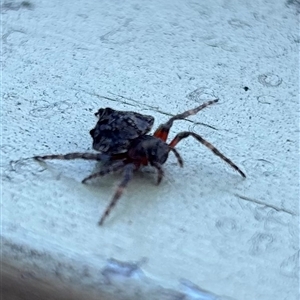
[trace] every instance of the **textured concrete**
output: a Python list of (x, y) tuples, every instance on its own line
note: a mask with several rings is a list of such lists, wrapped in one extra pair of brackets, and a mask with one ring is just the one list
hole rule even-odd
[[(40, 1), (25, 2), (2, 1), (2, 136), (1, 151), (2, 187), (1, 218), (2, 290), (7, 299), (51, 299), (104, 299), (150, 299), (299, 300), (299, 230), (298, 226), (299, 206), (299, 1), (236, 0), (198, 1), (111, 1)], [(185, 161), (184, 169), (178, 167), (173, 155), (165, 165), (165, 177), (160, 186), (155, 185), (155, 171), (148, 168), (137, 173), (123, 196), (101, 229), (96, 224), (122, 176), (117, 174), (82, 185), (79, 181), (99, 167), (96, 163), (84, 161), (50, 161), (44, 164), (20, 159), (40, 154), (65, 153), (77, 151), (92, 151), (89, 131), (97, 121), (93, 113), (102, 107), (131, 110), (153, 115), (157, 126), (171, 115), (185, 111), (217, 96), (221, 101), (185, 121), (177, 121), (172, 130), (171, 137), (181, 130), (191, 130), (200, 134), (235, 162), (247, 175), (246, 180), (191, 137), (177, 146)]]

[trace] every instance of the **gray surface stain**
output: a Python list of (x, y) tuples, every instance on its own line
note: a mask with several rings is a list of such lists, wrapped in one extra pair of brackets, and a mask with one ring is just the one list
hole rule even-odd
[(7, 1), (5, 0), (0, 6), (0, 12), (2, 13), (10, 11), (17, 11), (21, 9), (27, 9), (31, 10), (34, 9), (34, 5), (29, 1)]

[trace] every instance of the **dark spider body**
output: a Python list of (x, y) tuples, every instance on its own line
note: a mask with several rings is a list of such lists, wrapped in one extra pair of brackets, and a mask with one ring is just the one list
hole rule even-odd
[(39, 161), (47, 159), (81, 159), (102, 161), (106, 162), (102, 170), (91, 175), (82, 180), (83, 183), (93, 178), (100, 177), (119, 170), (123, 169), (123, 179), (119, 185), (110, 203), (107, 207), (100, 220), (98, 225), (102, 225), (104, 221), (123, 193), (135, 170), (138, 170), (141, 166), (150, 165), (157, 169), (158, 173), (157, 185), (161, 182), (164, 174), (162, 166), (168, 158), (170, 151), (174, 153), (181, 167), (183, 166), (183, 160), (175, 147), (181, 140), (191, 136), (201, 143), (239, 172), (242, 177), (247, 177), (235, 164), (212, 145), (196, 133), (187, 131), (178, 133), (170, 143), (166, 142), (170, 130), (175, 120), (183, 119), (198, 112), (208, 106), (218, 101), (218, 99), (209, 101), (196, 108), (174, 116), (165, 123), (160, 125), (153, 135), (147, 134), (151, 129), (154, 122), (154, 118), (148, 115), (144, 115), (129, 111), (118, 111), (110, 108), (100, 109), (95, 115), (99, 118), (95, 128), (90, 131), (93, 141), (93, 148), (100, 153), (71, 153), (63, 155), (57, 155), (35, 156), (34, 158)]

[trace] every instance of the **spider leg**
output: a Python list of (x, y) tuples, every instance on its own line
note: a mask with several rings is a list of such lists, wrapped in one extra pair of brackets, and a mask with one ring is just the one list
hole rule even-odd
[(164, 172), (162, 168), (161, 164), (155, 162), (155, 163), (152, 164), (152, 166), (156, 168), (158, 172), (157, 186), (158, 185), (160, 184), (162, 179), (164, 175)]
[(246, 176), (240, 169), (238, 166), (233, 163), (230, 159), (225, 156), (217, 149), (214, 146), (204, 139), (199, 135), (195, 133), (191, 132), (182, 132), (178, 134), (177, 134), (175, 138), (173, 139), (169, 145), (171, 147), (175, 147), (181, 140), (190, 136), (194, 137), (195, 139), (211, 150), (214, 154), (218, 156), (226, 162), (238, 172), (239, 172), (241, 176), (245, 178)]
[[(161, 164), (157, 162), (152, 162), (151, 165), (156, 168), (158, 172), (158, 176), (157, 185), (159, 185), (160, 184), (162, 179), (164, 175), (164, 172)], [(179, 163), (180, 167), (183, 167), (183, 161), (180, 155), (176, 149), (171, 147), (170, 146), (169, 151), (172, 151), (175, 155)]]
[(218, 99), (214, 99), (216, 100), (212, 100), (205, 103), (200, 106), (190, 110), (186, 111), (183, 113), (176, 115), (171, 118), (165, 123), (160, 125), (153, 135), (158, 138), (159, 138), (164, 141), (166, 141), (168, 137), (169, 132), (172, 126), (174, 121), (187, 118), (189, 116), (197, 114), (199, 111), (205, 108), (210, 105), (214, 104), (214, 103), (218, 102)]
[(172, 151), (175, 155), (177, 159), (180, 166), (181, 167), (183, 167), (183, 160), (181, 156), (178, 151), (174, 148), (170, 147), (170, 151)]
[(40, 156), (35, 156), (32, 158), (38, 161), (41, 161), (49, 159), (71, 160), (76, 159), (95, 160), (99, 161), (104, 160), (104, 161), (109, 159), (109, 156), (104, 154), (98, 153), (83, 153), (73, 152), (75, 153), (70, 153), (62, 155), (60, 154)]
[(105, 219), (110, 213), (113, 207), (114, 207), (126, 188), (128, 183), (132, 178), (134, 169), (135, 169), (135, 165), (133, 164), (129, 164), (124, 166), (124, 177), (120, 184), (119, 185), (111, 201), (107, 207), (100, 220), (98, 223), (100, 226), (103, 225)]
[(117, 163), (107, 166), (107, 167), (100, 171), (92, 174), (82, 180), (83, 185), (87, 181), (94, 178), (99, 177), (101, 177), (114, 172), (124, 167), (125, 166), (124, 162), (117, 162)]

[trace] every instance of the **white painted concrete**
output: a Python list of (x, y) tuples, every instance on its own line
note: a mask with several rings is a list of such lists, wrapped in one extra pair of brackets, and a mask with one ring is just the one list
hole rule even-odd
[[(299, 204), (299, 40), (298, 21), (299, 1), (180, 1), (41, 1), (32, 2), (2, 2), (2, 143), (1, 147), (2, 189), (2, 261), (17, 269), (23, 281), (27, 280), (59, 283), (74, 291), (85, 291), (90, 298), (102, 295), (103, 299), (170, 299), (299, 300), (299, 230), (298, 226)], [(175, 123), (171, 136), (182, 130), (193, 130), (211, 142), (246, 172), (246, 180), (201, 145), (191, 139), (180, 143), (177, 148), (184, 158), (185, 166), (180, 170), (173, 155), (165, 165), (166, 176), (160, 186), (155, 185), (155, 173), (147, 169), (137, 174), (102, 229), (96, 224), (121, 178), (118, 174), (83, 185), (79, 182), (97, 167), (96, 163), (81, 161), (52, 161), (42, 164), (29, 160), (17, 160), (39, 154), (65, 153), (77, 151), (92, 151), (89, 131), (97, 121), (93, 114), (101, 107), (138, 111), (156, 116), (156, 127), (170, 116), (196, 106), (216, 96), (221, 101), (187, 120)]]

